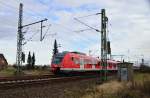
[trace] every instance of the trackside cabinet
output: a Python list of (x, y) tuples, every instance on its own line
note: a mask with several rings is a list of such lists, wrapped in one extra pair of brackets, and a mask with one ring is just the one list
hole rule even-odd
[(125, 62), (121, 63), (118, 63), (118, 80), (121, 81), (132, 81), (133, 79), (133, 63)]

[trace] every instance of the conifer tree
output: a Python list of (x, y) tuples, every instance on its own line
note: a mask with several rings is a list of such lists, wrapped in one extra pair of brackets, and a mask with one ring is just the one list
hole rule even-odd
[(56, 39), (55, 39), (54, 43), (53, 56), (57, 54), (58, 52), (58, 47)]
[(29, 50), (29, 52), (27, 62), (27, 69), (31, 69), (31, 64), (32, 60), (31, 55)]
[(33, 52), (32, 59), (32, 63), (31, 66), (32, 64), (32, 69), (34, 69), (35, 61), (35, 54)]

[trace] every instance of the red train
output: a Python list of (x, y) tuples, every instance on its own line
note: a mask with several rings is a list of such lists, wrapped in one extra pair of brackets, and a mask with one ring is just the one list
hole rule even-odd
[[(64, 72), (90, 72), (88, 71), (93, 72), (94, 70), (94, 72), (102, 70), (102, 68), (101, 63), (99, 59), (94, 57), (88, 56), (86, 54), (77, 52), (64, 52), (60, 53), (57, 53), (53, 58), (51, 64), (51, 70), (53, 73)], [(117, 71), (117, 62), (112, 60), (108, 60), (107, 62), (108, 66), (107, 64), (107, 69), (110, 71)]]

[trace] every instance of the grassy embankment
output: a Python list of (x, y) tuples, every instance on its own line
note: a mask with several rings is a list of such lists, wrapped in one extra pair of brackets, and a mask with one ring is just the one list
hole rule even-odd
[(14, 76), (16, 71), (16, 69), (12, 67), (8, 67), (2, 70), (0, 70), (0, 77), (5, 77)]
[[(21, 74), (22, 73), (21, 75), (41, 75), (46, 74), (50, 74), (50, 70), (47, 68), (37, 67), (39, 68), (37, 68), (30, 70), (21, 70)], [(8, 66), (8, 67), (2, 70), (0, 70), (0, 77), (7, 77), (12, 76), (16, 76), (17, 69), (11, 66)]]
[(122, 82), (114, 81), (110, 81), (101, 85), (97, 85), (93, 87), (90, 87), (86, 89), (81, 91), (80, 89), (77, 91), (76, 92), (72, 91), (66, 92), (70, 98), (150, 98), (150, 73), (135, 73), (134, 77), (134, 81), (130, 82)]

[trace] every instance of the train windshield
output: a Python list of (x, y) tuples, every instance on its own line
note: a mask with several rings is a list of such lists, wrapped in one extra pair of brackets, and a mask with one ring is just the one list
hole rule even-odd
[(55, 55), (52, 61), (52, 64), (57, 64), (61, 63), (65, 54), (66, 53), (59, 53)]
[(62, 61), (63, 57), (55, 57), (52, 62), (54, 64), (58, 64)]

